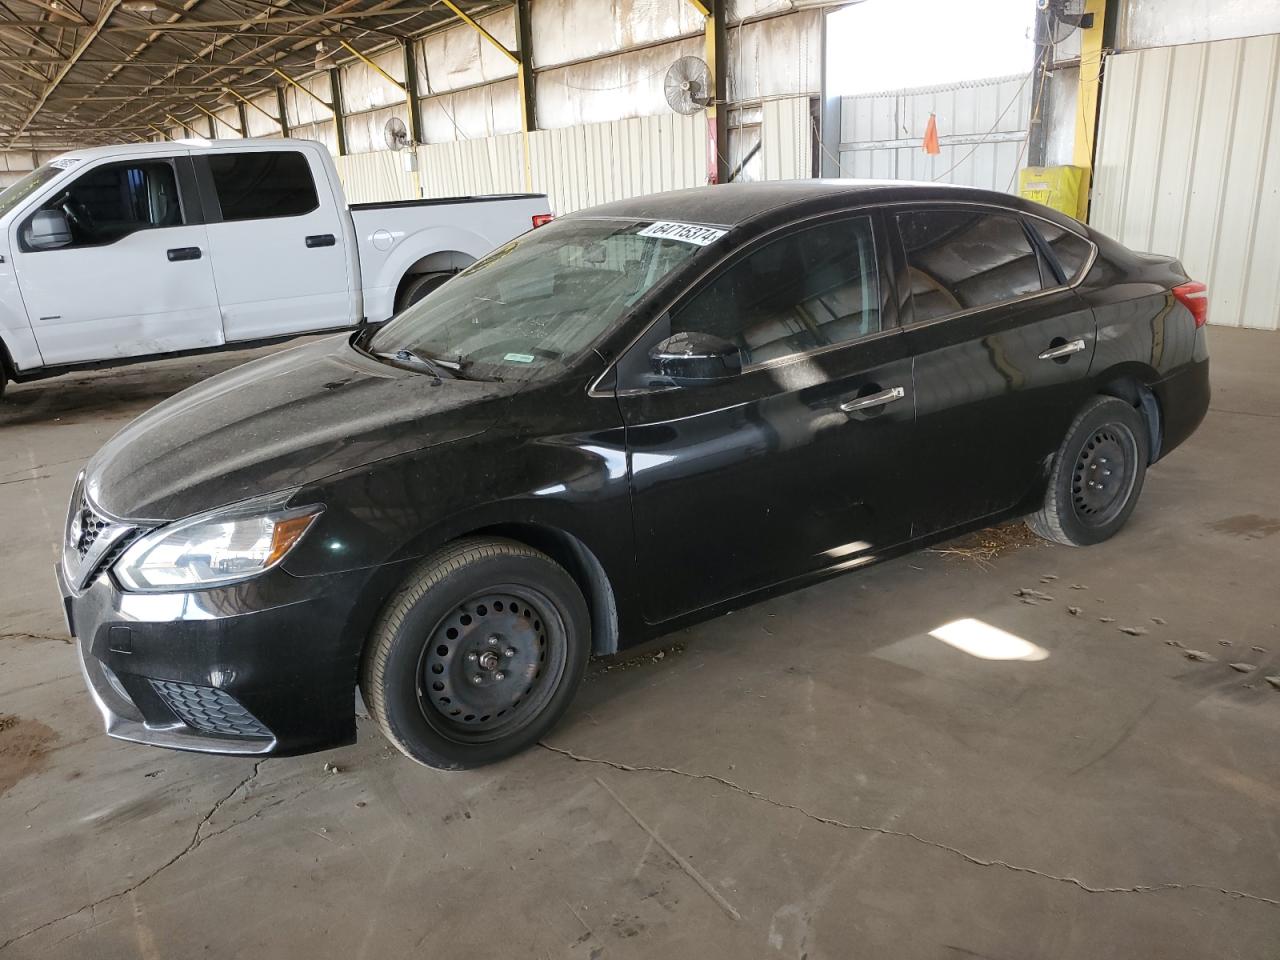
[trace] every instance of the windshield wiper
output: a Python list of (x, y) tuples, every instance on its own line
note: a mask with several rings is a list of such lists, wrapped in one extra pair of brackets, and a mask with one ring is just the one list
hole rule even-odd
[(396, 351), (376, 352), (374, 356), (402, 366), (411, 366), (423, 369), (439, 378), (461, 379), (462, 362), (454, 361), (433, 357), (427, 354), (422, 354), (406, 349), (401, 349)]

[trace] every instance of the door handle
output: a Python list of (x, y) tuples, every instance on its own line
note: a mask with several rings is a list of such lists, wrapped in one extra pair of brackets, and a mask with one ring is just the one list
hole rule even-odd
[(1086, 349), (1086, 343), (1084, 339), (1078, 338), (1044, 350), (1038, 356), (1039, 360), (1053, 360), (1062, 359)]
[(334, 235), (330, 234), (325, 234), (321, 235), (313, 235), (305, 237), (305, 244), (307, 248), (331, 247), (336, 245), (336, 239)]
[(197, 247), (170, 248), (166, 253), (168, 261), (173, 262), (182, 261), (199, 260), (202, 256), (201, 248)]
[(874, 407), (878, 407), (905, 397), (905, 389), (900, 386), (895, 386), (885, 390), (866, 396), (856, 398), (841, 404), (839, 408), (843, 412), (849, 413)]

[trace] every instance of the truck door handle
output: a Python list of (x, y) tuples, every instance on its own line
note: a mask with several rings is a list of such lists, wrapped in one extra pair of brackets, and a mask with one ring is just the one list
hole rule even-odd
[(1039, 354), (1037, 359), (1044, 360), (1055, 360), (1064, 359), (1074, 354), (1086, 350), (1086, 341), (1082, 337), (1052, 346)]
[(168, 261), (173, 262), (182, 261), (199, 260), (202, 256), (202, 252), (200, 247), (182, 247), (169, 249), (166, 253)]
[(305, 244), (307, 248), (331, 247), (336, 245), (336, 239), (334, 235), (330, 234), (325, 234), (321, 235), (314, 235), (305, 237)]
[(849, 413), (881, 406), (905, 397), (905, 389), (900, 386), (895, 386), (885, 390), (865, 396), (859, 397), (841, 404), (839, 408), (842, 412)]

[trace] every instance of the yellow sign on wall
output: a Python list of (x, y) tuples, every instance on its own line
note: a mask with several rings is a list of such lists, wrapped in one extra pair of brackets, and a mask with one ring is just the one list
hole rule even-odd
[(1027, 167), (1019, 171), (1019, 196), (1050, 207), (1069, 216), (1079, 218), (1082, 212), (1081, 207), (1087, 172), (1084, 168), (1076, 166), (1056, 166), (1052, 167)]

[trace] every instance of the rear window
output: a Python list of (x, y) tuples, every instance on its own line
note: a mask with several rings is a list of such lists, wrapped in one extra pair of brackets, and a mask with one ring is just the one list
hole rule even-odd
[(915, 322), (923, 322), (972, 309), (1002, 303), (1043, 289), (1039, 258), (1018, 216), (965, 210), (918, 210), (898, 215), (897, 220), (906, 255)]
[(234, 221), (300, 216), (316, 209), (319, 204), (315, 185), (308, 162), (302, 153), (294, 151), (255, 151), (240, 153), (212, 153), (208, 159), (223, 220)]
[(1087, 264), (1092, 253), (1092, 246), (1089, 242), (1077, 235), (1048, 221), (1036, 220), (1033, 225), (1049, 246), (1063, 270), (1067, 283), (1072, 283), (1077, 280)]

